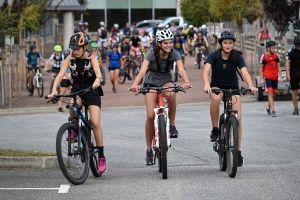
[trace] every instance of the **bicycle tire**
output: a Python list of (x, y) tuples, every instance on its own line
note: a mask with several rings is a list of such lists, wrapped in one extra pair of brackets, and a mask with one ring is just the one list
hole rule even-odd
[(225, 144), (225, 123), (224, 114), (221, 114), (219, 120), (219, 129), (221, 133), (221, 136), (220, 134), (218, 142), (219, 144), (219, 149), (218, 153), (219, 157), (219, 166), (221, 171), (225, 171), (227, 167), (226, 157)]
[(225, 135), (227, 146), (226, 150), (226, 154), (227, 170), (229, 177), (233, 178), (236, 176), (238, 164), (238, 122), (235, 116), (229, 116), (227, 121), (226, 130), (226, 135)]
[(118, 80), (119, 84), (124, 84), (126, 79), (127, 73), (126, 72), (122, 72), (122, 74), (120, 71)]
[(43, 79), (40, 77), (38, 77), (39, 87), (37, 87), (38, 95), (39, 97), (43, 97), (44, 89)]
[[(136, 76), (139, 74), (141, 66), (137, 66), (133, 68), (133, 80), (135, 80)], [(143, 79), (141, 79), (141, 81), (137, 84), (141, 84), (143, 81)]]
[[(202, 55), (200, 51), (199, 50), (197, 62), (198, 62), (198, 69), (201, 69), (201, 61)], [(199, 48), (201, 48), (200, 46)]]
[[(91, 136), (91, 146), (89, 147), (90, 151), (90, 166), (92, 173), (95, 177), (101, 177), (102, 173), (99, 172), (98, 169), (99, 156), (98, 151), (96, 144), (96, 142), (94, 136), (93, 130), (91, 128), (87, 127), (87, 130), (88, 132)], [(90, 124), (90, 119), (89, 122)]]
[(29, 78), (31, 77), (27, 77), (26, 85), (29, 96), (33, 96), (34, 90), (34, 86), (32, 83), (32, 93), (29, 93)]
[(162, 176), (163, 179), (167, 179), (167, 144), (167, 140), (166, 125), (165, 116), (163, 115), (159, 115), (158, 120), (159, 118), (159, 138), (161, 158)]
[(174, 82), (177, 82), (178, 80), (179, 72), (178, 74), (178, 69), (177, 64), (174, 69)]
[[(65, 178), (72, 184), (77, 185), (84, 183), (88, 176), (89, 172), (89, 159), (90, 161), (88, 146), (85, 138), (82, 133), (78, 133), (79, 132), (76, 124), (70, 123), (64, 123), (58, 131), (56, 141), (56, 150), (58, 162), (61, 170)], [(72, 152), (68, 152), (69, 141), (65, 138), (70, 136), (69, 131), (73, 130), (78, 134), (77, 138), (81, 138), (82, 146), (78, 149), (78, 142), (74, 142), (70, 144), (71, 146), (71, 151)], [(82, 165), (83, 169), (80, 169), (80, 165)], [(73, 167), (72, 164), (76, 164)], [(68, 154), (70, 153), (73, 155)]]
[(55, 78), (51, 78), (50, 91), (49, 95), (50, 94), (52, 93), (52, 90)]
[(156, 156), (158, 161), (158, 166), (159, 172), (162, 172), (162, 165), (161, 156), (161, 152), (158, 151), (160, 150), (156, 150), (155, 154), (156, 152)]

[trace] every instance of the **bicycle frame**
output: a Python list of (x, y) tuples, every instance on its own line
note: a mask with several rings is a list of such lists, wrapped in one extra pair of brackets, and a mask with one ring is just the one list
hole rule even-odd
[(164, 97), (162, 93), (158, 93), (157, 96), (157, 106), (158, 107), (154, 108), (155, 119), (154, 117), (154, 130), (155, 130), (153, 138), (153, 148), (155, 149), (159, 149), (159, 133), (158, 120), (158, 116), (160, 115), (164, 115), (166, 120), (166, 124), (167, 142), (167, 146), (170, 147), (170, 141), (169, 124), (169, 120), (168, 116), (169, 108), (165, 106), (164, 105), (163, 99)]
[(38, 88), (40, 87), (38, 79), (40, 77), (42, 77), (42, 75), (39, 71), (39, 67), (38, 69), (37, 67), (36, 72), (33, 78), (33, 85)]

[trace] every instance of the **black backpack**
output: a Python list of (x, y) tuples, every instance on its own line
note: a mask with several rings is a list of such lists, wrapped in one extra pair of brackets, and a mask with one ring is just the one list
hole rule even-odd
[(107, 30), (105, 29), (101, 29), (100, 34), (100, 38), (102, 39), (106, 39), (107, 35)]
[[(213, 62), (212, 65), (212, 67), (221, 56), (221, 51), (223, 50), (220, 49), (218, 50), (217, 50), (213, 53), (215, 53), (215, 57)], [(241, 72), (240, 72), (238, 67), (236, 67), (236, 71), (240, 77), (243, 82), (244, 80), (244, 79), (242, 75), (241, 76)], [(238, 51), (238, 53), (242, 55), (242, 52)]]

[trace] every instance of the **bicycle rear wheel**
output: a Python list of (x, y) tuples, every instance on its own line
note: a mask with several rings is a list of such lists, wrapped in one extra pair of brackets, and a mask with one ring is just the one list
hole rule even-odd
[(225, 135), (227, 146), (226, 151), (227, 171), (229, 176), (233, 178), (235, 177), (237, 172), (238, 158), (238, 122), (235, 116), (229, 116), (228, 119), (226, 129), (226, 135)]
[[(89, 152), (87, 143), (85, 138), (83, 134), (79, 132), (76, 124), (70, 123), (64, 123), (60, 128), (57, 134), (56, 143), (56, 150), (58, 162), (61, 170), (66, 179), (72, 184), (76, 185), (84, 183), (88, 176), (89, 170)], [(77, 139), (71, 140), (71, 131), (75, 131), (77, 134)]]
[(162, 177), (163, 179), (167, 179), (167, 144), (167, 140), (166, 125), (165, 116), (163, 115), (159, 115), (158, 120), (159, 118), (159, 139), (160, 149), (159, 147), (160, 152), (158, 155), (161, 159)]
[(225, 123), (224, 114), (221, 114), (219, 120), (219, 129), (221, 133), (218, 140), (219, 147), (218, 151), (219, 159), (219, 163), (220, 169), (221, 171), (225, 171), (227, 167), (226, 157), (225, 144)]
[(44, 89), (43, 79), (40, 77), (38, 77), (38, 85), (37, 89), (39, 97), (43, 97)]

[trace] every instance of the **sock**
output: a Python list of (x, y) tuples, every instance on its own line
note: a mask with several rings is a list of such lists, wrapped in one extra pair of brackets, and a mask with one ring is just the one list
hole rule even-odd
[(102, 145), (101, 147), (97, 147), (97, 148), (99, 151), (98, 152), (99, 158), (105, 158), (104, 153), (104, 148)]

